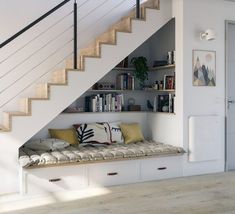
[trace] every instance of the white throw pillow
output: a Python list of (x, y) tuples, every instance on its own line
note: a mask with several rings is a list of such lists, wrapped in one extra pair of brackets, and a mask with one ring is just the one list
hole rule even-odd
[(45, 139), (31, 140), (25, 143), (24, 146), (28, 148), (33, 150), (50, 151), (54, 151), (56, 150), (65, 148), (69, 146), (70, 144), (67, 142), (63, 140), (52, 138), (47, 138), (49, 139)]
[(93, 144), (91, 145), (109, 144), (111, 143), (109, 125), (106, 123), (85, 123), (83, 124), (75, 124), (73, 125), (77, 132), (78, 136), (79, 145), (84, 145)]
[(112, 142), (120, 143), (124, 143), (124, 138), (123, 138), (121, 130), (119, 125), (121, 124), (121, 121), (117, 121), (115, 122), (111, 122), (107, 123), (109, 124), (111, 136)]

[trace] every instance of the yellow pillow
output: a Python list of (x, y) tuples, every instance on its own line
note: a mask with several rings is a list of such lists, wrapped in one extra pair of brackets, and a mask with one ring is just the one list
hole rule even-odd
[(120, 124), (121, 131), (124, 138), (124, 140), (126, 144), (133, 143), (141, 141), (145, 140), (144, 139), (141, 129), (138, 123), (133, 123), (129, 124)]
[(49, 129), (49, 131), (51, 138), (55, 138), (67, 141), (68, 143), (72, 145), (77, 144), (78, 144), (78, 138), (76, 132), (73, 128), (69, 128), (71, 129)]

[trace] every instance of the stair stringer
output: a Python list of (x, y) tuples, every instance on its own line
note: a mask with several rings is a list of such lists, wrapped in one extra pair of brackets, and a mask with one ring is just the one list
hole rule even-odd
[(85, 72), (71, 71), (68, 72), (68, 85), (52, 85), (50, 89), (50, 100), (33, 100), (31, 108), (32, 112), (32, 116), (18, 116), (12, 118), (12, 131), (3, 133), (0, 134), (0, 142), (5, 142), (14, 141), (14, 144), (19, 147), (29, 139), (53, 119), (62, 111), (80, 96), (124, 58), (133, 51), (171, 19), (171, 9), (169, 4), (161, 4), (161, 10), (147, 9), (146, 17), (146, 21), (132, 19), (132, 33), (127, 33), (117, 32), (117, 45), (110, 45), (102, 44), (101, 58), (86, 57), (85, 62)]

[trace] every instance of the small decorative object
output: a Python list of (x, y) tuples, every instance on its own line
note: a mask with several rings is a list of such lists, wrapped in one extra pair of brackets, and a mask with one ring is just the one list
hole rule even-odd
[(152, 111), (154, 107), (153, 106), (149, 100), (147, 100), (147, 108)]
[(128, 111), (141, 111), (141, 106), (139, 105), (128, 105)]
[(163, 90), (163, 81), (159, 81), (158, 88), (158, 90)]
[(167, 112), (169, 109), (169, 95), (165, 94), (167, 95), (158, 95), (158, 111), (161, 112)]
[(82, 107), (68, 107), (62, 112), (67, 113), (71, 113), (84, 112), (84, 108)]
[(135, 57), (131, 59), (131, 64), (133, 64), (135, 68), (134, 73), (136, 77), (139, 81), (141, 89), (142, 88), (143, 88), (145, 84), (145, 80), (149, 79), (148, 78), (148, 72), (149, 70), (147, 64), (147, 59), (145, 57), (141, 56), (139, 57)]
[(173, 53), (174, 52), (171, 51), (167, 52), (167, 61), (168, 65), (174, 64), (173, 63)]
[(197, 50), (193, 50), (193, 86), (215, 86), (216, 84), (216, 53), (215, 51)]
[(131, 111), (141, 111), (141, 106), (139, 105), (135, 105), (135, 99), (133, 98), (129, 98), (128, 100), (128, 104), (127, 108), (129, 108), (126, 110)]
[(173, 90), (175, 87), (175, 76), (171, 75), (165, 75), (164, 77), (164, 81), (163, 85), (165, 86), (163, 86), (164, 90)]
[(129, 67), (128, 66), (128, 57), (127, 57), (121, 61), (117, 66), (116, 64), (116, 67), (125, 68)]
[(157, 60), (153, 62), (153, 67), (158, 67), (167, 65), (169, 63), (165, 60)]
[(114, 90), (115, 88), (115, 84), (114, 83), (106, 82), (99, 82), (95, 84), (95, 88), (98, 90)]
[(154, 85), (153, 86), (154, 89), (157, 90), (159, 89), (158, 85), (159, 87), (158, 81), (155, 81)]

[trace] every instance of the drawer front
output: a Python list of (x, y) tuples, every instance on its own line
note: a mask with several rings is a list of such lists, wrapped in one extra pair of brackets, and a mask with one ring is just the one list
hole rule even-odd
[(120, 161), (122, 162), (118, 162), (99, 164), (95, 164), (89, 165), (88, 169), (89, 179), (89, 185), (92, 186), (109, 186), (122, 184), (133, 183), (138, 182), (140, 177), (139, 166), (139, 162), (137, 161)]
[(180, 156), (176, 156), (178, 157), (168, 157), (156, 158), (152, 158), (144, 160), (141, 161), (141, 180), (143, 181), (154, 180), (158, 180), (162, 179), (178, 177), (183, 176), (183, 172), (182, 157)]
[(53, 167), (27, 170), (26, 179), (25, 178), (26, 181), (25, 192), (29, 194), (36, 194), (40, 193), (53, 192), (67, 190), (75, 190), (82, 189), (88, 186), (88, 180), (86, 174), (86, 168), (83, 166), (67, 166), (65, 167)]

